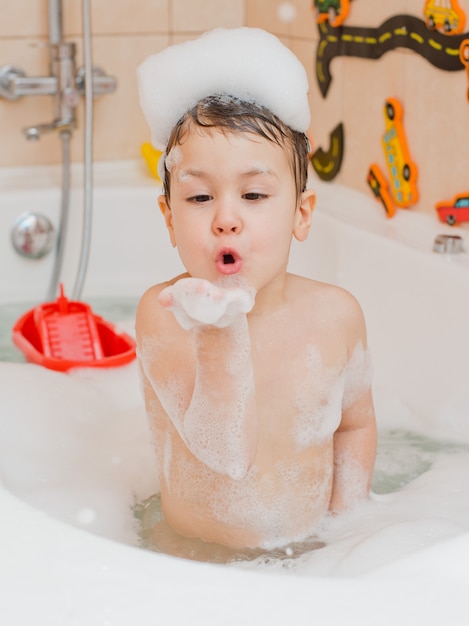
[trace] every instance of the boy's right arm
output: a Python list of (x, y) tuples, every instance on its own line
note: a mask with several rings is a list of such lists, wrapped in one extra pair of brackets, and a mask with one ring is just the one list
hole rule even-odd
[(236, 479), (245, 475), (252, 463), (257, 449), (257, 421), (248, 325), (245, 313), (236, 315), (234, 321), (224, 328), (200, 324), (194, 330), (185, 331), (177, 324), (173, 315), (160, 304), (159, 297), (165, 285), (161, 285), (150, 290), (143, 296), (138, 308), (136, 325), (139, 360), (143, 375), (151, 386), (159, 401), (187, 447), (199, 460), (218, 473), (226, 474)]

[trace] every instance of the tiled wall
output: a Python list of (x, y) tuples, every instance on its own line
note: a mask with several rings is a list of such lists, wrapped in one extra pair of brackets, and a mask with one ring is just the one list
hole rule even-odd
[[(118, 78), (118, 89), (114, 94), (99, 97), (94, 108), (94, 155), (96, 160), (130, 159), (139, 158), (141, 142), (148, 140), (148, 131), (138, 104), (135, 69), (146, 56), (162, 49), (172, 42), (191, 37), (216, 26), (237, 27), (245, 22), (245, 0), (91, 0), (93, 40), (93, 62)], [(47, 23), (47, 0), (0, 0), (0, 65), (11, 64), (23, 68), (28, 75), (37, 76), (48, 74)], [(26, 142), (21, 133), (21, 127), (52, 120), (52, 98), (48, 96), (22, 97), (13, 103), (0, 98), (0, 167), (22, 165), (60, 163), (60, 144), (55, 133), (43, 136), (38, 142)], [(66, 39), (77, 43), (77, 64), (82, 66), (82, 0), (63, 0), (64, 28)], [(73, 136), (72, 157), (75, 161), (83, 159), (83, 101), (78, 107), (78, 129)]]
[[(375, 161), (385, 169), (381, 140), (384, 129), (383, 104), (387, 97), (399, 98), (404, 108), (404, 122), (412, 158), (418, 164), (420, 200), (416, 208), (434, 214), (433, 203), (469, 189), (466, 172), (469, 161), (469, 104), (466, 98), (468, 79), (464, 70), (448, 72), (435, 68), (421, 56), (408, 50), (398, 49), (388, 52), (376, 61), (361, 58), (337, 57), (331, 62), (332, 82), (326, 98), (322, 97), (317, 84), (315, 58), (319, 39), (312, 0), (103, 0), (92, 0), (92, 15), (94, 63), (118, 78), (119, 88), (115, 94), (98, 98), (95, 107), (94, 155), (97, 160), (128, 159), (139, 158), (141, 142), (148, 140), (148, 132), (138, 106), (135, 75), (135, 68), (147, 55), (161, 49), (170, 43), (191, 37), (216, 26), (235, 27), (243, 24), (262, 27), (278, 35), (301, 59), (309, 73), (313, 117), (310, 132), (315, 148), (329, 148), (329, 134), (339, 122), (343, 122), (345, 131), (345, 149), (342, 169), (335, 180), (370, 193), (365, 181), (369, 165)], [(0, 65), (8, 63), (20, 66), (31, 76), (47, 73), (47, 0), (0, 0)], [(20, 133), (20, 127), (52, 119), (51, 97), (28, 97), (15, 102), (0, 101), (0, 166), (52, 163), (60, 161), (59, 143), (55, 135), (45, 136), (37, 143), (27, 143)], [(376, 27), (391, 15), (408, 14), (422, 17), (424, 0), (352, 0), (347, 26)], [(65, 29), (67, 38), (77, 42), (79, 65), (82, 61), (81, 22), (81, 0), (64, 0)], [(81, 160), (83, 150), (83, 103), (78, 110), (79, 128), (73, 138), (73, 160)], [(465, 32), (469, 31), (469, 0), (458, 0), (468, 16)]]
[[(369, 166), (374, 160), (386, 171), (381, 139), (384, 132), (383, 104), (387, 97), (395, 97), (403, 104), (404, 124), (412, 160), (417, 164), (420, 199), (413, 209), (435, 215), (434, 202), (451, 198), (457, 194), (469, 190), (469, 141), (469, 103), (466, 97), (469, 77), (464, 69), (457, 71), (444, 71), (431, 65), (423, 56), (402, 48), (387, 52), (378, 60), (337, 56), (331, 63), (332, 82), (325, 99), (321, 95), (316, 77), (316, 50), (318, 43), (318, 32), (312, 7), (312, 0), (293, 0), (289, 2), (257, 0), (248, 0), (247, 5), (247, 21), (249, 25), (261, 26), (281, 36), (301, 59), (308, 71), (310, 82), (312, 117), (310, 133), (316, 148), (328, 149), (330, 144), (329, 134), (339, 122), (343, 122), (345, 133), (345, 150), (342, 168), (335, 181), (372, 193), (365, 182)], [(352, 0), (346, 26), (378, 28), (389, 16), (407, 14), (423, 18), (424, 0)], [(280, 19), (286, 4), (294, 7), (296, 15), (291, 23)], [(464, 32), (469, 33), (469, 0), (459, 0), (459, 5), (465, 12), (467, 17)], [(449, 55), (454, 55), (452, 37), (447, 35)]]

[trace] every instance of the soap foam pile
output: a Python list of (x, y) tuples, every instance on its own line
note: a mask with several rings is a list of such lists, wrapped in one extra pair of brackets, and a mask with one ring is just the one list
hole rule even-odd
[[(133, 507), (157, 491), (156, 465), (139, 385), (136, 364), (109, 370), (77, 370), (67, 375), (46, 370), (33, 365), (16, 363), (0, 363), (0, 396), (2, 400), (0, 423), (0, 483), (26, 502), (68, 523), (119, 541), (137, 545), (139, 540)], [(355, 510), (328, 522), (318, 533), (318, 545), (326, 545), (296, 558), (289, 558), (288, 547), (283, 558), (262, 557), (252, 562), (236, 563), (236, 567), (260, 567), (266, 571), (293, 569), (296, 573), (311, 576), (348, 576), (359, 575), (441, 540), (469, 530), (469, 451), (466, 447), (430, 445), (426, 439), (414, 440), (394, 434), (381, 443), (375, 478), (375, 490), (379, 493)]]
[(0, 423), (0, 484), (28, 503), (70, 524), (86, 528), (95, 533), (127, 543), (136, 544), (136, 533), (132, 509), (134, 502), (145, 497), (155, 488), (156, 466), (139, 386), (136, 363), (120, 368), (105, 370), (76, 370), (68, 376), (28, 364), (0, 363), (0, 393), (2, 409)]
[(439, 542), (469, 531), (469, 487), (467, 483), (469, 468), (469, 448), (434, 443), (432, 450), (431, 440), (422, 437), (419, 444), (415, 444), (413, 435), (399, 430), (382, 434), (378, 452), (377, 464), (373, 486), (375, 490), (385, 487), (393, 491), (385, 493), (373, 493), (370, 500), (350, 511), (326, 522), (318, 533), (318, 539), (325, 547), (302, 555), (294, 561), (260, 558), (253, 564), (272, 572), (292, 568), (297, 574), (305, 576), (338, 576), (350, 577), (363, 575)]
[(200, 38), (169, 47), (145, 60), (138, 70), (139, 88), (141, 105), (151, 131), (152, 143), (158, 149), (164, 151), (171, 131), (176, 122), (201, 99), (214, 94), (227, 94), (248, 101), (253, 101), (268, 108), (293, 129), (304, 132), (309, 128), (310, 114), (307, 94), (308, 86), (306, 71), (295, 55), (274, 36), (260, 29), (250, 28), (220, 29), (205, 34)]

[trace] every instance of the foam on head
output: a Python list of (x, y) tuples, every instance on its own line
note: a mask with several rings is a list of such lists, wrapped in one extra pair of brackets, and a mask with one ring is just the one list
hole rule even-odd
[(165, 162), (166, 167), (170, 172), (173, 167), (177, 167), (180, 163), (182, 159), (182, 155), (179, 146), (175, 145), (177, 146), (173, 146), (169, 153), (166, 157)]
[(218, 29), (209, 32), (197, 39), (172, 46), (146, 59), (137, 71), (141, 106), (150, 128), (152, 144), (159, 150), (165, 150), (171, 131), (180, 118), (203, 98), (215, 94), (226, 94), (264, 106), (294, 130), (305, 133), (311, 120), (308, 99), (308, 83), (305, 69), (296, 56), (273, 35), (256, 28), (243, 27), (232, 29)]

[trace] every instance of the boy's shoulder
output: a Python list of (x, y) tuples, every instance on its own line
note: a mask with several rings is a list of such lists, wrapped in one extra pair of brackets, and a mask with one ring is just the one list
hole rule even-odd
[(313, 317), (324, 319), (328, 325), (342, 325), (356, 327), (356, 331), (361, 332), (360, 328), (364, 325), (363, 313), (360, 304), (353, 294), (343, 288), (336, 285), (302, 277), (301, 276), (291, 275), (291, 282), (296, 301), (302, 309), (310, 310)]
[(144, 292), (140, 299), (138, 304), (138, 308), (144, 307), (150, 304), (154, 303), (156, 304), (155, 300), (158, 296), (161, 291), (165, 288), (172, 285), (181, 279), (189, 276), (185, 273), (174, 277), (166, 281), (152, 285)]
[(328, 305), (333, 304), (341, 305), (345, 303), (352, 305), (358, 301), (349, 291), (339, 286), (293, 274), (289, 276), (291, 285), (294, 292), (302, 293), (309, 299), (325, 301)]
[(163, 288), (170, 283), (165, 282), (153, 285), (146, 290), (140, 298), (138, 303), (137, 310), (137, 318), (144, 316), (148, 312), (154, 312), (154, 309), (160, 308), (157, 305), (157, 299), (160, 292)]
[(168, 317), (163, 308), (158, 302), (158, 297), (161, 291), (181, 278), (185, 275), (181, 275), (167, 281), (153, 285), (146, 290), (141, 297), (138, 303), (136, 314), (136, 325), (137, 331), (142, 328), (147, 328), (156, 324), (160, 323), (163, 318)]

